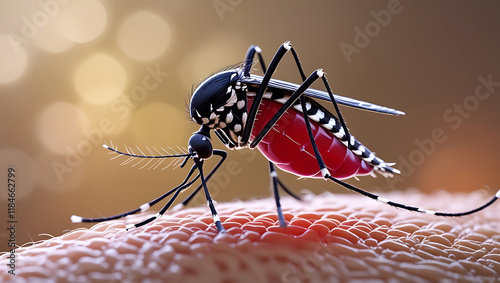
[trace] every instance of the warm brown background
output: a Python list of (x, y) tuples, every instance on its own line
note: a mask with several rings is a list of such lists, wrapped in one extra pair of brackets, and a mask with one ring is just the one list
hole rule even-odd
[[(408, 114), (403, 117), (393, 117), (343, 108), (350, 129), (356, 137), (385, 160), (397, 162), (404, 175), (391, 182), (384, 179), (367, 177), (351, 182), (371, 191), (403, 190), (413, 186), (430, 193), (440, 189), (452, 191), (468, 191), (484, 189), (493, 195), (500, 184), (498, 161), (500, 87), (487, 98), (479, 101), (475, 95), (480, 76), (500, 82), (499, 3), (492, 1), (400, 1), (375, 1), (363, 2), (341, 1), (204, 1), (67, 1), (63, 4), (54, 0), (36, 1), (1, 1), (0, 13), (0, 177), (0, 250), (6, 250), (7, 168), (14, 165), (17, 173), (16, 215), (18, 244), (45, 238), (42, 234), (60, 235), (63, 231), (86, 225), (71, 224), (69, 218), (73, 214), (92, 217), (105, 216), (135, 208), (176, 185), (184, 178), (187, 169), (144, 170), (120, 165), (100, 146), (104, 139), (120, 146), (186, 147), (189, 135), (198, 128), (186, 119), (185, 102), (192, 86), (214, 70), (241, 61), (249, 44), (259, 44), (268, 63), (280, 43), (291, 40), (307, 71), (324, 67), (335, 93), (403, 110)], [(213, 196), (218, 202), (269, 196), (267, 166), (264, 158), (256, 151), (231, 152), (228, 163), (210, 184)], [(319, 180), (296, 180), (295, 176), (280, 172), (286, 183), (297, 190), (346, 192), (336, 185)], [(356, 29), (371, 28), (372, 35), (357, 52), (346, 57), (339, 46), (343, 43), (355, 46)], [(298, 82), (298, 74), (289, 55), (278, 71), (277, 78)], [(376, 23), (373, 15), (388, 10), (388, 4), (392, 9), (390, 21), (382, 26)], [(439, 139), (423, 153), (416, 143), (432, 140), (435, 131), (440, 132)], [(147, 80), (148, 69), (169, 73), (161, 81)], [(67, 165), (66, 158), (76, 158), (68, 152), (86, 145), (87, 152)], [(124, 99), (136, 93), (142, 87), (149, 87), (142, 101)], [(53, 164), (66, 165), (68, 170), (57, 177)], [(453, 107), (470, 103), (460, 116)], [(193, 204), (204, 205), (206, 201), (200, 196)], [(106, 133), (95, 134), (104, 124)], [(8, 40), (8, 35), (17, 40), (19, 46)], [(215, 148), (222, 148), (221, 142), (214, 141)]]

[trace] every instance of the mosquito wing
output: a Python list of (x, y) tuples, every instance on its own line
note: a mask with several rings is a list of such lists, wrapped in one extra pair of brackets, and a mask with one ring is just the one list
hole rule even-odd
[[(386, 107), (342, 96), (333, 94), (335, 99), (336, 99), (337, 103), (347, 106), (360, 109), (387, 114), (396, 115), (405, 115), (405, 113), (401, 111)], [(299, 87), (299, 85), (292, 83), (275, 79), (271, 79), (268, 85), (268, 87), (281, 89), (292, 92), (296, 91)], [(327, 92), (314, 89), (308, 89), (303, 93), (307, 96), (327, 101), (331, 101), (329, 94)], [(263, 77), (251, 74), (250, 77), (246, 76), (240, 78), (241, 82), (260, 85), (262, 81)]]

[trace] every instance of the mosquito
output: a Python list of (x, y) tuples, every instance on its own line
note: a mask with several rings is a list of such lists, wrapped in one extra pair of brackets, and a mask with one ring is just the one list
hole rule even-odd
[[(194, 196), (203, 190), (216, 227), (221, 234), (225, 232), (209, 192), (207, 182), (216, 172), (227, 158), (227, 151), (212, 148), (211, 130), (228, 149), (258, 149), (268, 159), (271, 185), (277, 209), (279, 225), (283, 228), (287, 225), (281, 208), (279, 192), (280, 188), (295, 199), (301, 199), (279, 179), (276, 168), (306, 178), (318, 178), (330, 180), (348, 189), (370, 198), (401, 209), (440, 216), (456, 217), (475, 213), (493, 204), (500, 196), (500, 190), (485, 204), (469, 211), (453, 213), (428, 210), (391, 201), (342, 181), (344, 179), (378, 173), (385, 177), (390, 177), (401, 172), (393, 167), (394, 163), (385, 162), (364, 146), (350, 133), (339, 108), (339, 104), (364, 110), (398, 116), (406, 113), (394, 109), (333, 94), (323, 69), (317, 69), (306, 78), (298, 55), (288, 40), (280, 46), (268, 67), (264, 62), (261, 49), (257, 46), (249, 46), (243, 63), (225, 69), (212, 75), (203, 81), (193, 92), (190, 100), (189, 113), (192, 120), (201, 126), (189, 139), (187, 153), (161, 154), (165, 151), (147, 149), (150, 154), (145, 154), (139, 149), (140, 154), (135, 154), (131, 148), (127, 148), (126, 152), (117, 150), (113, 146), (103, 145), (118, 156), (128, 156), (127, 163), (136, 158), (156, 160), (151, 166), (157, 167), (165, 158), (177, 158), (183, 161), (176, 163), (183, 168), (190, 159), (194, 162), (186, 177), (179, 185), (164, 194), (134, 210), (110, 217), (96, 218), (85, 218), (73, 215), (70, 219), (74, 222), (98, 222), (120, 218), (146, 210), (167, 197), (173, 195), (157, 214), (138, 223), (127, 225), (127, 229), (140, 227), (161, 217), (172, 205), (180, 193), (199, 179), (201, 183), (179, 206), (186, 206)], [(300, 85), (272, 78), (278, 65), (289, 51), (292, 55), (302, 80)], [(207, 175), (204, 171), (204, 161), (213, 156), (219, 157), (219, 161)], [(256, 56), (265, 75), (261, 76), (250, 73)], [(317, 100), (330, 102), (337, 116), (318, 103)], [(311, 85), (317, 81), (321, 81), (326, 91), (312, 89)]]

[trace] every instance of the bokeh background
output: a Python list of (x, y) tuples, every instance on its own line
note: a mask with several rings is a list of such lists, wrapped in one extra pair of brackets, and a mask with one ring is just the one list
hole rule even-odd
[[(249, 44), (259, 44), (268, 63), (280, 44), (287, 40), (292, 41), (307, 72), (323, 67), (335, 93), (403, 110), (407, 116), (395, 117), (342, 108), (352, 133), (369, 148), (385, 160), (397, 162), (403, 174), (394, 179), (364, 177), (350, 182), (368, 190), (381, 193), (415, 187), (427, 193), (443, 190), (462, 192), (481, 190), (493, 195), (500, 185), (499, 165), (500, 72), (499, 3), (495, 1), (310, 1), (256, 1), (234, 0), (194, 1), (121, 1), (69, 0), (14, 1), (0, 0), (0, 227), (7, 226), (7, 168), (16, 168), (16, 192), (17, 244), (40, 240), (84, 225), (69, 222), (72, 214), (90, 217), (108, 216), (135, 208), (179, 184), (188, 170), (171, 168), (151, 170), (119, 165), (100, 145), (111, 141), (120, 148), (124, 146), (185, 148), (191, 133), (199, 128), (186, 118), (186, 102), (192, 87), (213, 71), (241, 61)], [(266, 161), (258, 151), (230, 151), (228, 161), (209, 184), (214, 199), (220, 202), (270, 196)], [(327, 190), (344, 194), (346, 190), (324, 180), (299, 180), (294, 176), (280, 171), (281, 178), (297, 192), (305, 189), (318, 193)], [(290, 55), (277, 70), (276, 78), (298, 82), (299, 77)], [(0, 229), (0, 251), (7, 250), (7, 230)], [(193, 205), (206, 205), (201, 195), (193, 201)], [(214, 147), (224, 149), (220, 141), (214, 141)]]

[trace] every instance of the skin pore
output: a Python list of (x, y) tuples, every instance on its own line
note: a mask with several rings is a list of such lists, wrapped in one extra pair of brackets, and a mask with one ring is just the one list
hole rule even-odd
[[(53, 282), (288, 282), (344, 282), (350, 280), (393, 280), (409, 282), (458, 281), (493, 281), (500, 277), (500, 221), (496, 205), (470, 216), (455, 218), (447, 218), (404, 211), (354, 194), (338, 194), (324, 193), (320, 195), (305, 195), (301, 202), (286, 197), (282, 199), (282, 207), (289, 226), (285, 229), (279, 228), (273, 198), (217, 204), (219, 215), (227, 233), (219, 236), (207, 206), (170, 211), (153, 223), (125, 232), (125, 225), (145, 219), (153, 213), (148, 213), (93, 225), (78, 224), (89, 228), (78, 228), (61, 236), (39, 242), (33, 245), (28, 244), (16, 250), (16, 275), (8, 275), (6, 254), (0, 256), (0, 281), (31, 282), (46, 278)], [(388, 198), (431, 209), (462, 211), (482, 203), (490, 197), (487, 191), (468, 194), (454, 194), (441, 192), (431, 195), (425, 195), (415, 191), (387, 194)]]

